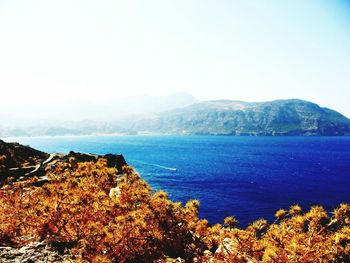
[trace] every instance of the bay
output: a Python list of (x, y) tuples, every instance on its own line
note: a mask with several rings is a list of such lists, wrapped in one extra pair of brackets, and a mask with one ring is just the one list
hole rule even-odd
[(280, 208), (286, 209), (293, 204), (300, 204), (305, 210), (314, 205), (320, 204), (329, 210), (333, 209), (341, 202), (350, 202), (350, 137), (239, 137), (217, 136), (77, 136), (71, 137), (40, 137), (6, 138), (5, 141), (16, 141), (43, 151), (51, 153), (66, 153), (71, 150), (79, 152), (103, 154), (110, 153), (122, 153), (129, 164), (134, 167), (151, 186), (155, 190), (161, 189), (167, 192), (172, 200), (184, 202), (190, 199), (198, 199), (201, 204), (199, 216), (208, 219), (210, 223), (221, 223), (226, 216), (235, 215), (242, 227), (260, 218), (264, 218), (270, 221), (274, 220), (273, 214)]

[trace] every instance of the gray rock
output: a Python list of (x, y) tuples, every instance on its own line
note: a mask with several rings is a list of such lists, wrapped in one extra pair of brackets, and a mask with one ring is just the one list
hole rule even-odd
[(42, 242), (34, 242), (20, 248), (6, 247), (0, 247), (0, 262), (7, 263), (20, 263), (24, 262), (29, 263), (33, 262), (38, 263), (61, 262), (74, 262), (68, 255), (60, 254), (59, 251), (53, 248), (47, 240)]

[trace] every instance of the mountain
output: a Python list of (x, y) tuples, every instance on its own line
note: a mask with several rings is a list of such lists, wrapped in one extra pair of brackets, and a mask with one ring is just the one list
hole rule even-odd
[[(128, 116), (117, 112), (107, 113), (100, 112), (101, 116), (120, 116), (118, 117), (102, 118), (92, 115), (90, 120), (78, 121), (59, 121), (25, 127), (0, 128), (0, 136), (42, 136), (75, 135), (118, 134), (169, 134), (192, 135), (239, 135), (257, 136), (310, 135), (335, 136), (350, 135), (350, 120), (336, 111), (321, 107), (314, 103), (297, 99), (279, 100), (264, 102), (250, 102), (227, 100), (219, 100), (199, 102), (189, 95), (185, 94), (179, 94), (156, 100), (152, 103), (147, 99), (148, 110), (140, 106), (145, 111), (141, 115), (140, 110), (130, 111)], [(136, 99), (129, 107), (138, 108)], [(158, 112), (151, 112), (152, 107), (159, 110)], [(175, 105), (182, 105), (174, 109)], [(121, 106), (120, 111), (125, 111)]]
[(266, 102), (249, 102), (225, 100), (209, 101), (200, 102), (189, 106), (153, 115), (147, 118), (141, 118), (130, 121), (126, 121), (122, 124), (125, 129), (141, 133), (193, 134), (220, 135), (350, 135), (350, 120), (339, 113), (330, 109), (321, 107), (316, 104), (310, 102), (297, 99), (291, 99), (289, 100), (278, 100)]
[[(115, 120), (125, 119), (133, 119), (135, 116), (146, 115), (187, 106), (199, 102), (196, 98), (189, 94), (185, 93), (175, 93), (165, 96), (150, 96), (144, 95), (114, 98), (109, 98), (107, 93), (105, 100), (94, 103), (90, 102), (79, 101), (72, 103), (63, 103), (53, 102), (49, 104), (42, 104), (32, 105), (30, 104), (14, 106), (10, 111), (5, 107), (0, 106), (0, 137), (6, 137), (37, 136), (81, 135), (85, 135), (99, 133), (106, 133), (108, 134), (122, 131), (122, 133), (130, 133), (122, 128), (115, 124)], [(116, 126), (118, 126), (118, 131), (116, 131)]]
[[(17, 104), (10, 109), (5, 105), (0, 105), (0, 135), (3, 136), (14, 133), (21, 135), (25, 135), (28, 131), (28, 127), (53, 127), (60, 123), (70, 121), (79, 122), (83, 120), (95, 120), (107, 122), (135, 115), (148, 114), (165, 111), (187, 106), (199, 102), (196, 98), (189, 94), (185, 93), (176, 93), (165, 96), (152, 96), (144, 95), (124, 97), (115, 97), (107, 93), (103, 95), (103, 99), (98, 98), (94, 101), (86, 101), (83, 97), (70, 102), (50, 101), (46, 101), (34, 104), (30, 102), (23, 104)], [(59, 133), (66, 132), (71, 132), (69, 126), (63, 125), (61, 127), (69, 131), (59, 131)]]
[(118, 108), (119, 113), (123, 111), (123, 115), (131, 115), (153, 113), (160, 112), (188, 106), (199, 102), (199, 100), (189, 94), (185, 93), (175, 93), (170, 95), (164, 96), (135, 96), (129, 97), (125, 99), (116, 100), (115, 104)]

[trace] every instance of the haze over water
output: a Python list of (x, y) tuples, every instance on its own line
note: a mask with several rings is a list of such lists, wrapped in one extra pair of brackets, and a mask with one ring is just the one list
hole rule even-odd
[(16, 141), (52, 153), (56, 152), (65, 153), (71, 150), (83, 152), (104, 154), (109, 153), (122, 153), (125, 157), (127, 162), (135, 168), (154, 190), (161, 189), (165, 190), (173, 200), (185, 202), (190, 199), (197, 199), (201, 201), (200, 216), (208, 219), (210, 223), (220, 223), (226, 216), (235, 215), (242, 226), (262, 217), (273, 221), (273, 213), (280, 208), (287, 209), (292, 203), (298, 203), (306, 210), (310, 205), (321, 204), (329, 211), (342, 202), (350, 203), (350, 137), (225, 137), (203, 136), (102, 136), (98, 137), (90, 136), (88, 137), (63, 137), (7, 138), (6, 141)]

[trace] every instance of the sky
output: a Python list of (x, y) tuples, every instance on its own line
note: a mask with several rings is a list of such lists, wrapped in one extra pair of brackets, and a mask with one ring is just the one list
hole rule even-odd
[(6, 115), (10, 111), (23, 110), (23, 106), (45, 105), (48, 112), (55, 103), (76, 103), (112, 101), (117, 98), (143, 94), (157, 96), (180, 92), (186, 92), (202, 100), (215, 99), (229, 99), (251, 101), (296, 98), (305, 99), (336, 110), (350, 118), (350, 1), (340, 0), (284, 0), (235, 0), (173, 0), (140, 0), (120, 1), (114, 0), (98, 1), (80, 0), (40, 1), (0, 0), (0, 116)]

